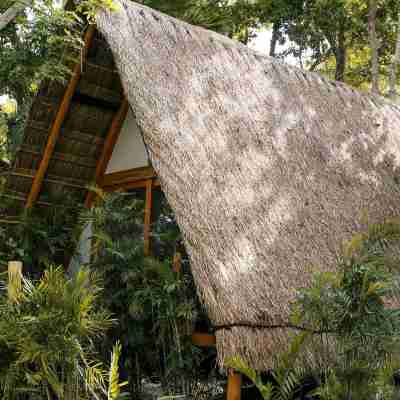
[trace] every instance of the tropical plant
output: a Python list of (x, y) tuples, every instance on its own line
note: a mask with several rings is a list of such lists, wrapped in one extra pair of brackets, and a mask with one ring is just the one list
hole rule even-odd
[[(22, 261), (26, 267), (25, 271), (28, 276), (38, 276), (50, 264), (64, 265), (66, 267), (75, 248), (75, 230), (79, 212), (81, 208), (74, 199), (60, 199), (52, 198), (57, 206), (45, 208), (34, 208), (28, 211), (24, 210), (19, 210), (11, 223), (3, 223), (0, 227), (0, 271), (5, 271), (8, 262), (16, 259)], [(1, 208), (9, 211), (15, 209), (15, 200), (2, 197)]]
[(399, 289), (398, 283), (400, 223), (397, 219), (386, 223), (371, 225), (367, 232), (357, 235), (345, 246), (343, 258), (336, 272), (315, 272), (310, 288), (300, 290), (293, 308), (291, 323), (307, 331), (294, 339), (289, 352), (278, 359), (277, 368), (273, 373), (277, 386), (264, 385), (260, 377), (240, 359), (231, 360), (228, 365), (247, 375), (256, 384), (265, 399), (278, 398), (286, 399), (295, 398), (296, 389), (304, 377), (304, 369), (295, 365), (306, 367), (320, 385), (317, 393), (320, 399), (331, 400), (369, 400), (373, 398), (392, 400), (399, 398), (399, 391), (395, 384), (395, 377), (400, 368), (400, 311), (398, 307)]
[(302, 382), (306, 379), (309, 372), (305, 367), (299, 365), (298, 360), (303, 343), (305, 342), (309, 335), (306, 331), (298, 335), (293, 339), (287, 352), (279, 355), (274, 369), (271, 373), (270, 381), (266, 383), (262, 375), (248, 365), (244, 360), (239, 357), (234, 357), (228, 360), (225, 364), (227, 368), (232, 368), (241, 373), (251, 380), (259, 391), (264, 400), (290, 400), (294, 399)]
[(144, 257), (143, 226), (143, 202), (137, 193), (115, 193), (102, 196), (103, 200), (82, 215), (83, 223), (92, 225), (93, 254), (91, 268), (102, 273), (105, 285), (104, 305), (119, 319), (119, 325), (115, 326), (108, 337), (110, 341), (120, 340), (124, 348), (123, 359), (123, 370), (129, 377), (131, 391), (140, 392), (142, 378), (156, 377), (161, 382), (165, 392), (185, 393), (189, 391), (190, 378), (193, 374), (198, 357), (198, 350), (191, 345), (190, 334), (199, 311), (192, 279), (184, 257), (184, 266), (179, 273), (173, 271), (172, 261), (175, 250), (179, 244), (179, 233), (171, 211), (157, 194), (153, 193), (154, 203), (153, 214), (158, 214), (153, 224), (152, 257)]
[[(101, 282), (96, 274), (83, 269), (71, 278), (66, 278), (62, 268), (50, 267), (37, 283), (23, 277), (12, 275), (10, 281), (2, 283), (0, 297), (0, 392), (3, 400), (33, 399), (64, 400), (101, 399), (116, 400), (119, 394), (118, 370), (117, 366), (120, 348), (116, 345), (109, 375), (103, 364), (95, 358), (95, 342), (102, 338), (113, 322), (108, 312), (98, 306), (98, 299), (102, 290)], [(110, 390), (106, 387), (110, 380)]]
[(111, 357), (111, 362), (108, 377), (109, 375), (108, 383), (107, 400), (119, 400), (125, 398), (130, 394), (121, 392), (121, 388), (127, 385), (129, 382), (120, 382), (119, 366), (120, 356), (121, 358), (122, 347), (119, 341), (113, 346), (113, 351)]

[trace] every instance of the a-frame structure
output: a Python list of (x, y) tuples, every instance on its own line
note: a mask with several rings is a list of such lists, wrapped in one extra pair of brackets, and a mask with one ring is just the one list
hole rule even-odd
[[(33, 102), (27, 121), (22, 144), (18, 148), (11, 168), (0, 173), (7, 178), (6, 189), (2, 195), (16, 203), (14, 211), (35, 206), (50, 207), (56, 205), (51, 201), (63, 196), (71, 196), (90, 207), (96, 195), (90, 188), (94, 184), (106, 192), (143, 188), (145, 192), (144, 237), (145, 254), (150, 255), (151, 216), (153, 191), (160, 186), (160, 182), (150, 164), (142, 137), (134, 115), (124, 94), (120, 79), (109, 46), (94, 25), (90, 25), (85, 34), (80, 63), (75, 65), (71, 77), (65, 85), (55, 82), (44, 82)], [(241, 376), (232, 372), (228, 377), (228, 400), (240, 400)], [(215, 335), (196, 332), (192, 336), (192, 340), (195, 345), (203, 347), (215, 347)], [(9, 209), (2, 222), (12, 222)], [(180, 258), (178, 254), (174, 261), (179, 263)]]

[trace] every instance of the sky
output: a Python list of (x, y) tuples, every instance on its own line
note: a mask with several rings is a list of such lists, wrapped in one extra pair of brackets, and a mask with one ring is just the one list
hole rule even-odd
[[(269, 55), (270, 43), (272, 36), (272, 29), (262, 29), (257, 32), (257, 36), (248, 43), (248, 46), (257, 51), (264, 54)], [(285, 56), (284, 61), (286, 63), (300, 68), (299, 60), (290, 54)], [(287, 39), (284, 45), (280, 45), (278, 41), (276, 49), (277, 53), (281, 53), (289, 48), (290, 43)], [(303, 54), (303, 58), (307, 58), (307, 54)]]
[(257, 36), (248, 43), (248, 46), (253, 49), (261, 53), (265, 54), (269, 54), (270, 44), (272, 33), (271, 29), (265, 29), (257, 32)]

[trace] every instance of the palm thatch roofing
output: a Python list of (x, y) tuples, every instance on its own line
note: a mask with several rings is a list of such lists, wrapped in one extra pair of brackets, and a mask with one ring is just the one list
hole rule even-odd
[[(54, 198), (69, 195), (83, 201), (87, 193), (87, 185), (94, 180), (96, 165), (105, 146), (105, 138), (122, 103), (124, 91), (143, 134), (151, 160), (182, 231), (198, 290), (217, 332), (217, 346), (220, 362), (233, 355), (240, 355), (254, 367), (264, 369), (271, 367), (274, 355), (285, 348), (289, 336), (298, 330), (288, 320), (290, 304), (297, 288), (309, 285), (312, 265), (324, 270), (333, 270), (341, 253), (342, 243), (364, 228), (366, 215), (370, 223), (381, 222), (390, 217), (399, 215), (400, 109), (383, 99), (360, 93), (344, 85), (281, 63), (220, 35), (187, 24), (126, 0), (115, 0), (119, 9), (115, 12), (104, 10), (97, 15), (98, 29), (89, 48), (83, 70), (66, 115), (39, 194), (37, 205), (54, 205)], [(14, 200), (15, 209), (25, 206), (56, 115), (66, 91), (66, 85), (45, 82), (33, 103), (29, 116), (23, 142), (11, 167), (0, 173), (7, 176), (5, 196)]]
[(288, 337), (299, 328), (289, 323), (289, 308), (296, 289), (309, 283), (312, 265), (327, 271), (334, 269), (341, 252), (342, 243), (364, 228), (366, 214), (371, 224), (400, 214), (399, 170), (400, 164), (400, 108), (383, 99), (360, 93), (347, 86), (278, 62), (225, 37), (187, 24), (127, 0), (115, 0), (119, 11), (101, 10), (97, 16), (97, 25), (112, 49), (125, 92), (144, 136), (151, 160), (183, 233), (197, 287), (217, 332), (217, 345), (220, 362), (233, 355), (240, 355), (258, 369), (270, 368), (274, 354), (285, 347)]

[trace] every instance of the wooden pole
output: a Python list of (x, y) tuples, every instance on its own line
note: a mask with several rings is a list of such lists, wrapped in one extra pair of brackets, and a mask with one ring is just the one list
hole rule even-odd
[(216, 345), (216, 339), (215, 335), (207, 333), (196, 333), (196, 332), (191, 335), (192, 342), (195, 346), (202, 347), (215, 347)]
[(149, 257), (150, 253), (150, 242), (151, 224), (151, 220), (152, 198), (152, 179), (150, 179), (146, 181), (146, 196), (145, 200), (144, 221), (144, 255)]
[(8, 288), (8, 298), (10, 302), (16, 303), (18, 302), (22, 288), (22, 270), (23, 266), (22, 262), (18, 261), (8, 261), (8, 275), (9, 279)]
[[(80, 78), (82, 70), (81, 63), (77, 63), (73, 71), (72, 76), (69, 82), (56, 115), (56, 117), (50, 131), (42, 159), (33, 181), (31, 188), (25, 207), (30, 208), (33, 206), (39, 195), (47, 169), (60, 133), (62, 125), (64, 121)], [(85, 35), (82, 59), (84, 60), (88, 49), (92, 41), (95, 30), (95, 25), (90, 25)]]
[(14, 276), (18, 276), (22, 277), (22, 269), (23, 265), (22, 262), (18, 261), (9, 261), (8, 264), (8, 271), (9, 277)]
[(228, 373), (227, 394), (227, 400), (240, 400), (241, 398), (241, 383), (242, 379), (241, 374), (235, 372), (230, 370)]
[(180, 273), (182, 268), (182, 256), (180, 252), (175, 252), (175, 253), (173, 257), (172, 268), (174, 273)]
[[(105, 141), (101, 155), (96, 166), (95, 179), (97, 185), (102, 179), (104, 175), (109, 161), (112, 155), (113, 151), (121, 130), (123, 123), (124, 122), (129, 108), (129, 104), (126, 98), (124, 98), (119, 109), (115, 115), (113, 119)], [(86, 207), (90, 207), (95, 197), (95, 193), (93, 191), (89, 191), (86, 197), (85, 204)]]

